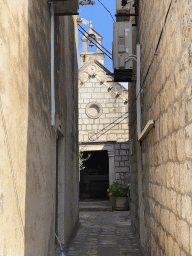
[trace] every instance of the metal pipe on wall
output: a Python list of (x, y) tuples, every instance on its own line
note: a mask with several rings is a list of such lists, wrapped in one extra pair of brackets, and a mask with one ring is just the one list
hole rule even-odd
[(55, 91), (54, 74), (54, 7), (52, 2), (51, 4), (51, 125), (54, 126), (55, 126)]
[[(140, 235), (140, 241), (142, 246), (144, 246), (144, 213), (143, 198), (143, 194), (142, 175), (142, 151), (140, 142), (137, 141), (137, 161), (138, 181), (138, 190), (139, 204), (138, 208)], [(141, 107), (140, 96), (141, 92), (140, 79), (140, 44), (138, 44), (136, 45), (137, 55), (137, 75), (136, 94), (137, 114), (137, 135), (139, 139), (139, 137), (141, 133)]]
[(137, 108), (137, 133), (138, 137), (140, 136), (141, 132), (141, 112), (140, 95), (140, 89), (141, 91), (140, 84), (140, 44), (138, 44), (136, 45), (137, 55), (137, 75), (136, 92)]

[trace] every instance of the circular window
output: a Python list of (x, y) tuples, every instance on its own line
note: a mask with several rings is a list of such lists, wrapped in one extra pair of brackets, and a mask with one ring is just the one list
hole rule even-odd
[(89, 116), (91, 118), (98, 118), (102, 113), (102, 107), (99, 103), (95, 102), (93, 102), (89, 103), (86, 107), (86, 112), (87, 116)]

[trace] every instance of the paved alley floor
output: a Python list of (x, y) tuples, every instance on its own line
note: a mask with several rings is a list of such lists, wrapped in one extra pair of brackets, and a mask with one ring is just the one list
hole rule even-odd
[(80, 226), (71, 244), (67, 253), (67, 256), (131, 256), (143, 256), (139, 248), (138, 242), (134, 235), (131, 228), (130, 213), (129, 211), (109, 211), (89, 212), (80, 212), (79, 219), (80, 217)]

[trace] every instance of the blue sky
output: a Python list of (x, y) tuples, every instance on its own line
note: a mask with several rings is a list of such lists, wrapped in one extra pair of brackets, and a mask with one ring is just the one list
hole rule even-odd
[[(98, 0), (95, 0), (95, 5), (89, 5), (79, 6), (79, 17), (86, 19), (88, 21), (92, 21), (93, 28), (100, 34), (101, 34), (103, 38), (102, 44), (111, 54), (112, 52), (113, 30), (113, 20), (110, 14), (101, 4)], [(106, 7), (111, 13), (115, 21), (115, 0), (100, 0)], [(109, 70), (113, 72), (112, 60), (111, 60), (106, 56), (105, 55), (104, 63), (105, 67), (109, 69)], [(80, 37), (81, 39), (82, 34), (78, 31), (79, 45), (79, 53), (83, 52), (82, 51), (82, 43)], [(87, 31), (89, 27), (88, 25), (85, 25), (81, 23), (79, 24)], [(93, 47), (87, 50), (90, 52), (94, 52), (96, 50), (95, 47)]]

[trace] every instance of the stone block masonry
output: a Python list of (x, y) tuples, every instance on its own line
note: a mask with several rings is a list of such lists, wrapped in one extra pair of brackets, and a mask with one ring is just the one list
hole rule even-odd
[[(108, 150), (109, 164), (109, 183), (112, 184), (116, 179), (122, 184), (130, 184), (129, 149), (128, 109), (127, 101), (128, 97), (128, 91), (118, 83), (112, 82), (113, 78), (103, 65), (95, 59), (95, 53), (89, 53), (89, 56), (92, 56), (92, 60), (83, 64), (79, 71), (79, 139), (80, 143), (88, 145), (91, 150), (102, 150)], [(110, 145), (113, 145), (111, 150), (109, 150)], [(107, 82), (111, 80), (111, 84)], [(112, 89), (108, 88), (112, 85)], [(118, 93), (119, 97), (115, 97)]]
[(129, 155), (129, 143), (120, 143), (120, 142), (115, 144), (115, 180), (119, 182), (120, 184), (125, 185), (130, 185), (130, 172)]
[[(144, 233), (142, 244), (145, 251), (146, 255), (192, 255), (192, 214), (191, 210), (192, 200), (192, 128), (191, 122), (192, 118), (191, 112), (192, 106), (191, 100), (192, 72), (191, 51), (192, 39), (192, 29), (191, 20), (192, 2), (183, 0), (179, 1), (163, 1), (159, 4), (158, 1), (143, 0), (139, 1), (140, 6), (139, 21), (139, 27), (141, 50), (141, 85), (144, 91), (141, 95), (142, 117), (142, 130), (150, 119), (155, 121), (155, 127), (144, 139), (141, 144), (142, 160), (142, 177), (137, 170), (137, 164), (136, 107), (134, 99), (136, 94), (134, 85), (131, 85), (129, 91), (130, 138), (133, 142), (133, 154), (130, 159), (132, 174), (131, 172), (132, 222), (134, 227), (140, 236)], [(140, 202), (144, 205), (144, 226), (141, 230), (141, 221), (138, 213), (140, 210)], [(141, 180), (143, 189), (142, 202), (138, 201), (139, 197), (138, 192), (138, 185)]]
[[(116, 98), (115, 95), (116, 95), (115, 91), (108, 91), (108, 87), (107, 83), (100, 83), (100, 79), (105, 75), (105, 80), (110, 79), (106, 75), (104, 71), (99, 68), (95, 63), (90, 64), (90, 66), (94, 66), (95, 73), (98, 74), (93, 78), (89, 77), (88, 81), (84, 81), (82, 77), (82, 73), (90, 72), (90, 68), (89, 66), (84, 69), (79, 71), (79, 77), (85, 82), (81, 83), (79, 80), (79, 124), (84, 126), (79, 127), (79, 134), (81, 141), (86, 142), (85, 138), (91, 138), (90, 142), (91, 141), (106, 141), (104, 140), (113, 141), (128, 141), (129, 136), (128, 123), (128, 113), (126, 114), (128, 110), (128, 106), (124, 102), (126, 95)], [(124, 88), (118, 85), (117, 84), (115, 90), (124, 93)], [(90, 137), (96, 132), (96, 136)], [(99, 106), (96, 110), (95, 106)], [(113, 102), (109, 103), (111, 99)], [(99, 111), (98, 116), (97, 111)], [(93, 103), (93, 106), (90, 104)]]

